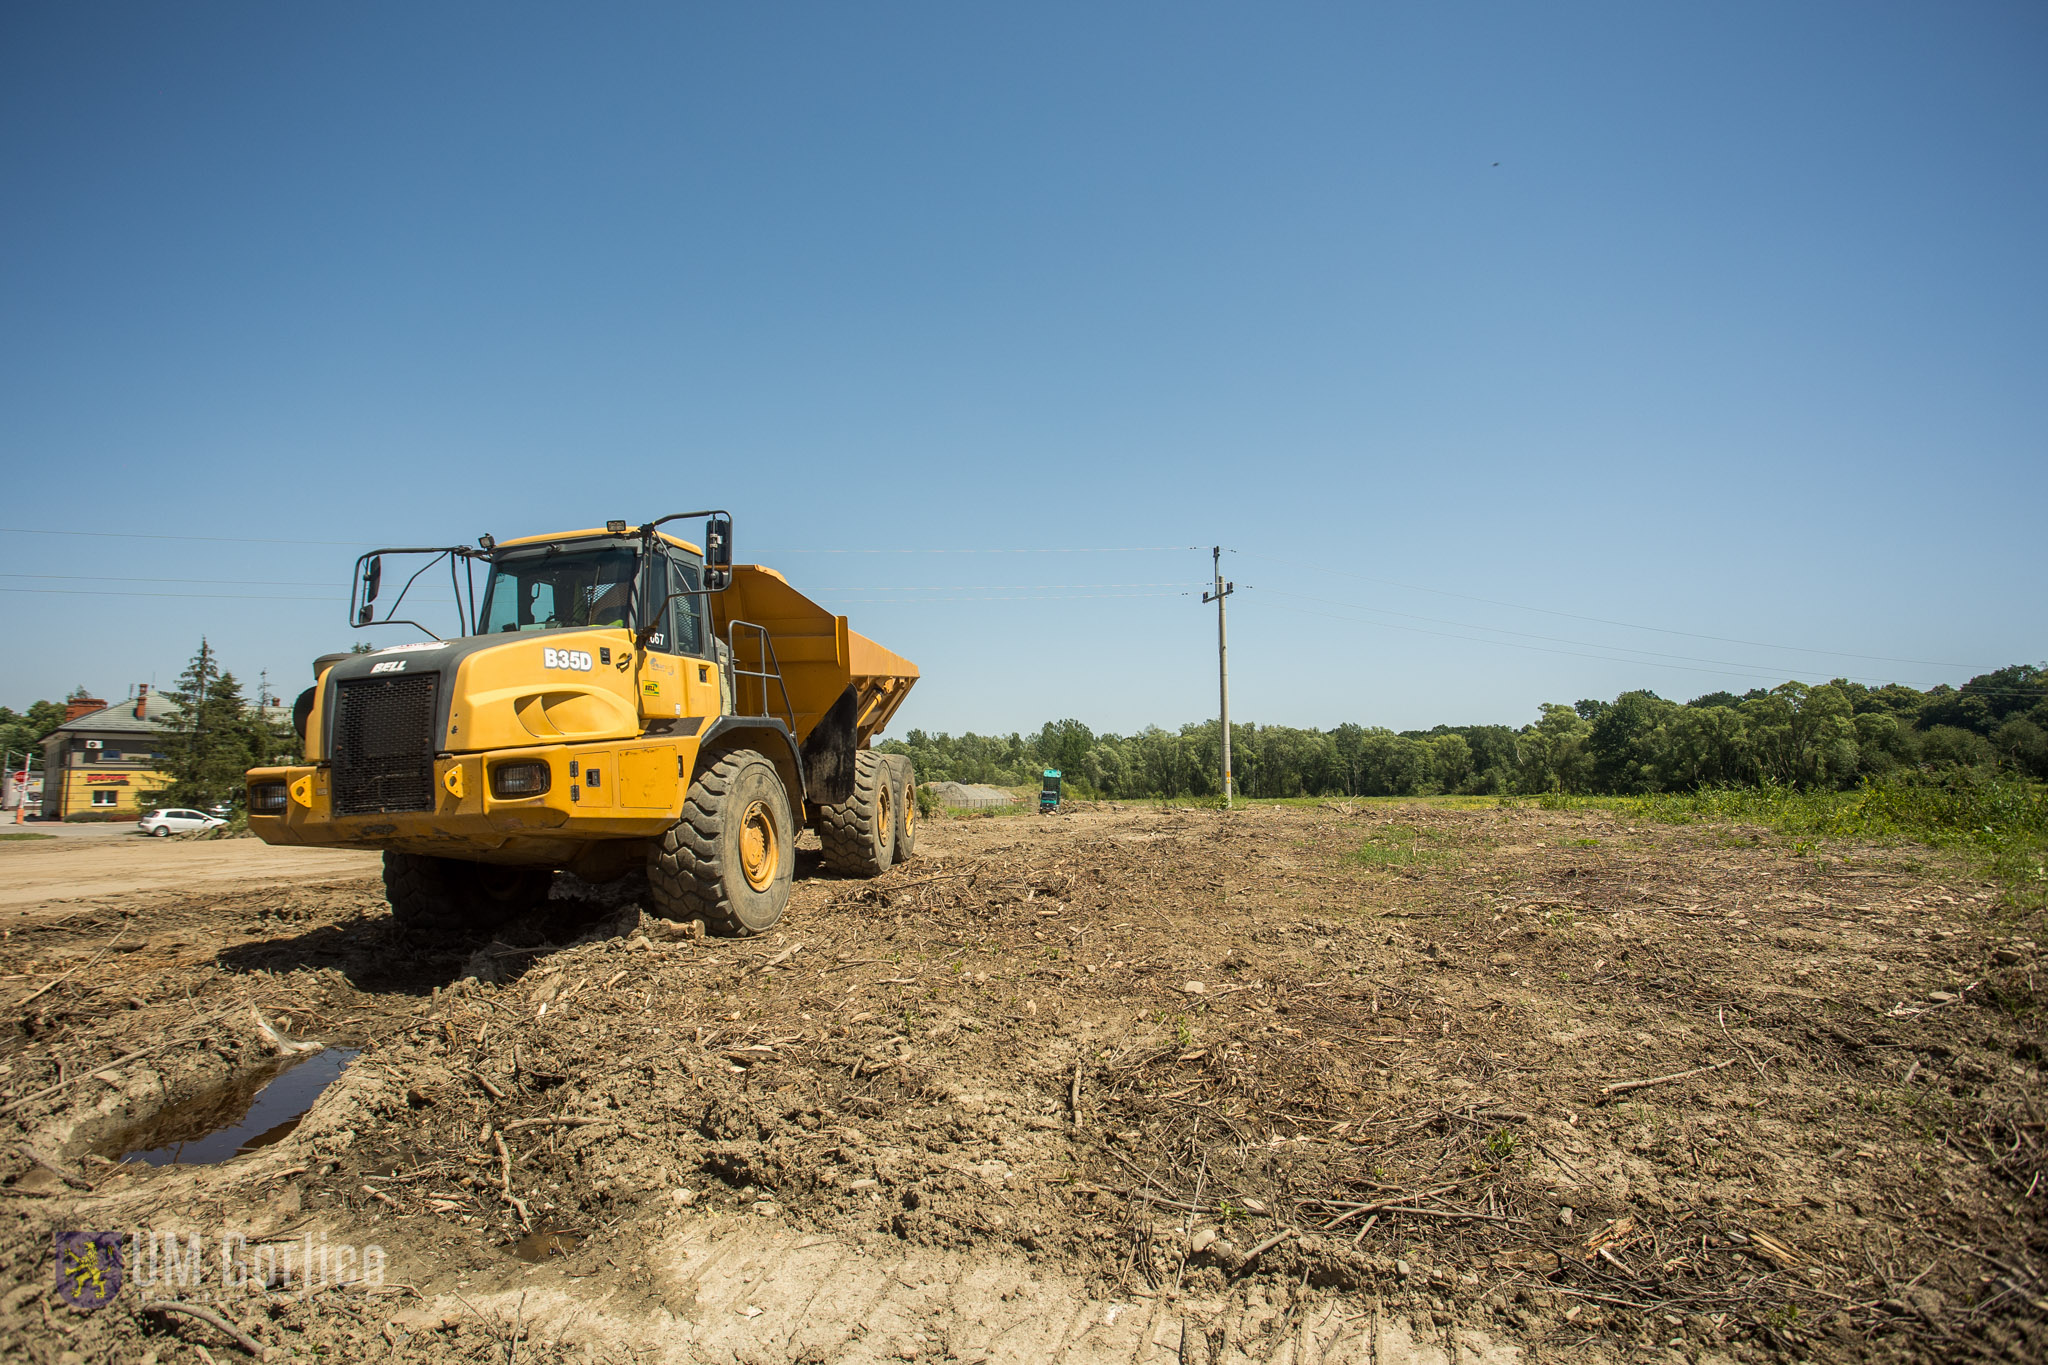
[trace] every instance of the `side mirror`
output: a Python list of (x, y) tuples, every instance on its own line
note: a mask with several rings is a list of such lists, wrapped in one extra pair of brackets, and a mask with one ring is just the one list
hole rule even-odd
[(732, 527), (729, 519), (714, 517), (707, 520), (705, 532), (705, 563), (708, 568), (721, 569), (729, 567), (732, 562), (732, 549), (731, 545)]
[(362, 603), (367, 606), (376, 600), (381, 582), (381, 555), (371, 557), (364, 571)]

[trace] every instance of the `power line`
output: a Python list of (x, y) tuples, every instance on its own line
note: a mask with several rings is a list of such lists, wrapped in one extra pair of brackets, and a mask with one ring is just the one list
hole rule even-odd
[(1028, 591), (1081, 589), (1110, 589), (1180, 587), (1180, 581), (1165, 582), (1093, 584), (1044, 584), (1022, 585), (970, 584), (899, 586), (877, 586), (861, 585), (828, 587), (815, 590), (821, 592), (882, 591), (920, 592), (955, 591)]
[(0, 527), (0, 533), (72, 536), (76, 537), (277, 545), (310, 545), (349, 548), (363, 548), (367, 542), (334, 542), (299, 539), (274, 539), (239, 537), (177, 535), (154, 533), (125, 533)]
[(835, 598), (836, 603), (844, 605), (908, 605), (919, 606), (949, 602), (1048, 601), (1152, 598), (1188, 596), (1188, 592), (1156, 593), (1098, 593), (1015, 596), (965, 596), (926, 598), (885, 598), (881, 599)]
[(1726, 670), (1621, 658), (1505, 641), (1490, 641), (1414, 627), (1341, 616), (1281, 605), (1280, 610), (1353, 624), (1359, 624), (1479, 644), (1570, 656), (1626, 665), (1655, 667), (1684, 672), (1703, 673), (1746, 680), (1769, 679), (1773, 674), (1761, 672), (1730, 672)]
[[(219, 579), (172, 578), (154, 575), (66, 575), (0, 572), (0, 578), (58, 581), (137, 582), (257, 586), (249, 578)], [(332, 581), (265, 580), (260, 586), (306, 586), (333, 587)]]
[[(1686, 661), (1662, 664), (1653, 659), (1641, 659), (1487, 639), (1279, 605), (1279, 609), (1303, 615), (1490, 646), (1500, 646), (1626, 665), (1643, 666), (1751, 680), (1774, 680), (1779, 676), (1763, 666), (1582, 642), (1405, 613), (1267, 588), (1258, 590), (1271, 595), (1373, 613), (1531, 639)], [(973, 593), (975, 584), (927, 588), (837, 588), (820, 590), (821, 594), (866, 591), (948, 592), (964, 594), (944, 597), (887, 598), (835, 598), (841, 605), (914, 605), (993, 602), (1157, 599), (1192, 595), (1192, 589), (1177, 592)], [(66, 595), (84, 595), (165, 599), (279, 602), (339, 602), (347, 599), (335, 596), (189, 593), (102, 589), (0, 587), (0, 592)], [(2030, 690), (1973, 688), (1964, 693), (1958, 686), (1959, 695), (2033, 698), (2043, 694)], [(1000, 585), (1022, 587), (1139, 587), (1171, 585), (1134, 584), (1130, 585)], [(1895, 684), (1896, 680), (1851, 676), (1843, 680), (1881, 686)], [(154, 581), (192, 583), (233, 583), (239, 580), (200, 580), (166, 579)], [(82, 578), (93, 582), (93, 576), (25, 575), (0, 575), (9, 577)], [(450, 605), (450, 599), (431, 599), (420, 605)], [(1943, 684), (1924, 686), (1903, 684), (1923, 693)]]
[(955, 554), (1096, 554), (1176, 552), (1200, 549), (1190, 545), (1166, 546), (973, 548), (967, 549), (933, 548), (788, 549), (765, 552), (771, 557), (790, 557), (800, 555), (932, 555)]
[[(1166, 546), (971, 548), (967, 549), (931, 548), (786, 549), (769, 552), (777, 558), (801, 555), (1027, 554), (1083, 554), (1154, 553), (1200, 549), (1196, 546)], [(186, 535), (159, 533), (101, 532), (39, 528), (0, 528), (0, 534), (25, 534), (163, 541), (368, 548), (371, 542), (340, 542), (290, 538), (264, 538)]]
[[(910, 585), (839, 585), (813, 590), (819, 592), (843, 592), (866, 591), (906, 592), (1020, 591), (1180, 587), (1180, 580), (1133, 583), (1075, 584), (970, 584)], [(70, 582), (131, 582), (236, 586), (295, 587), (299, 586), (332, 587), (332, 580), (253, 580), (247, 577), (225, 579), (168, 577), (151, 574), (125, 575), (70, 575), (0, 572), (0, 578)]]
[[(1536, 634), (1480, 625), (1473, 623), (1399, 612), (1387, 609), (1287, 592), (1264, 587), (1261, 591), (1275, 595), (1335, 606), (1467, 629), (1517, 636), (1522, 638), (1576, 646), (1591, 649), (1601, 649), (1682, 661), (1758, 670), (1761, 676), (1768, 666), (1739, 661), (1682, 655), (1618, 645), (1611, 645)], [(1478, 641), (1482, 643), (1496, 643), (1489, 641)]]
[[(1746, 670), (1738, 672), (1723, 668), (1661, 663), (1650, 660), (1619, 658), (1613, 656), (1504, 641), (1479, 639), (1450, 633), (1332, 614), (1276, 604), (1280, 610), (1331, 620), (1492, 646), (1555, 654), (1639, 667), (1646, 666), (1682, 672), (1701, 673), (1747, 680), (1785, 681), (1775, 673), (1747, 665), (1733, 664), (1734, 668)], [(2034, 697), (2041, 694), (2026, 690), (2014, 691), (1979, 688), (1959, 695)], [(1896, 679), (1843, 677), (1845, 681), (1881, 686), (1896, 684)], [(1919, 692), (1927, 692), (1940, 683), (1924, 686), (1901, 684)]]
[(1950, 661), (1936, 661), (1873, 655), (1745, 640), (1614, 620), (1421, 586), (1322, 566), (1260, 552), (1250, 552), (1253, 556), (1333, 575), (1490, 605), (1619, 627), (1755, 647), (1884, 662), (1907, 663), (1965, 669), (1968, 665)]
[(338, 596), (329, 597), (241, 594), (179, 593), (109, 590), (0, 587), (0, 592), (45, 594), (222, 600), (246, 600), (284, 602), (316, 601), (323, 602), (346, 601)]

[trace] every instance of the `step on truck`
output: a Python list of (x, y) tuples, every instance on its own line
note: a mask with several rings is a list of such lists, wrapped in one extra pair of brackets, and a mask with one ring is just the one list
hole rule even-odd
[[(358, 559), (349, 610), (354, 627), (411, 625), (428, 639), (321, 658), (293, 711), (306, 760), (247, 772), (250, 831), (271, 844), (381, 849), (387, 898), (398, 921), (431, 933), (481, 934), (541, 903), (559, 870), (601, 885), (644, 870), (653, 913), (733, 936), (759, 935), (779, 922), (790, 894), (799, 827), (816, 829), (827, 869), (868, 877), (912, 856), (916, 835), (915, 777), (908, 759), (869, 747), (919, 677), (915, 665), (860, 635), (765, 566), (732, 563), (730, 514), (692, 511), (647, 522), (451, 547), (377, 550)], [(460, 628), (445, 639), (419, 620), (423, 597), (451, 590)], [(705, 517), (701, 547), (661, 530), (667, 523)]]

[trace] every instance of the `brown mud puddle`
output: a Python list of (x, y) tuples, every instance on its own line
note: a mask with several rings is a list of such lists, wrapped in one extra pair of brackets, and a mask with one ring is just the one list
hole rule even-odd
[(328, 1047), (304, 1056), (283, 1059), (181, 1100), (116, 1133), (97, 1146), (99, 1155), (155, 1166), (215, 1164), (271, 1145), (290, 1135), (319, 1096), (360, 1053), (357, 1049)]

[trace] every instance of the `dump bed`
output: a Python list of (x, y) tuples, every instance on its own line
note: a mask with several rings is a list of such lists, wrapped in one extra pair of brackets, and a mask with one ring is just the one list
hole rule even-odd
[[(796, 736), (801, 743), (850, 685), (856, 693), (856, 741), (863, 748), (884, 728), (920, 675), (916, 665), (848, 628), (847, 617), (835, 615), (793, 588), (779, 572), (761, 565), (733, 565), (731, 586), (711, 596), (714, 626), (724, 639), (732, 622), (744, 623), (730, 634), (738, 670), (760, 668), (757, 636), (745, 629), (748, 622), (766, 631), (786, 691)], [(759, 701), (758, 681), (738, 679), (742, 704)], [(770, 683), (765, 711), (781, 713), (783, 694)]]

